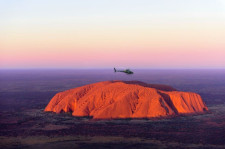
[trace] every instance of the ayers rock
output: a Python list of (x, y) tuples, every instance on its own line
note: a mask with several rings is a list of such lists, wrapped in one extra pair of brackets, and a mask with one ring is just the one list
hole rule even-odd
[(136, 81), (106, 81), (104, 82), (100, 82), (79, 87), (62, 92), (56, 94), (51, 100), (45, 109), (45, 111), (52, 111), (57, 113), (64, 112), (72, 112), (72, 116), (90, 116), (96, 119), (103, 119), (126, 118), (145, 118), (162, 117), (166, 116), (184, 114), (195, 113), (199, 113), (209, 110), (205, 104), (199, 94), (188, 92), (177, 91), (173, 88), (169, 86), (165, 85), (147, 84), (142, 82)]

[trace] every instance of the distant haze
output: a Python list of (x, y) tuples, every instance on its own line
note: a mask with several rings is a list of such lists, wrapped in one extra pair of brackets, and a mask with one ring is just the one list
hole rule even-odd
[(225, 68), (225, 0), (62, 0), (12, 0), (8, 1), (0, 0), (0, 68), (107, 68), (116, 66), (134, 68)]

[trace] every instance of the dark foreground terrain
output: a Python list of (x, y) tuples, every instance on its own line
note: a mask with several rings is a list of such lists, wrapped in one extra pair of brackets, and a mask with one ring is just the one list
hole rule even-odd
[[(147, 148), (225, 148), (225, 70), (136, 70), (134, 75), (130, 76), (125, 74), (114, 74), (112, 70), (0, 70), (0, 148), (56, 148), (54, 149), (68, 148)], [(43, 110), (55, 93), (72, 88), (87, 84), (107, 80), (137, 80), (149, 83), (154, 83), (171, 85), (179, 90), (198, 92), (209, 107), (209, 112), (201, 115), (184, 116), (162, 119), (134, 119), (112, 120), (94, 120), (88, 117), (74, 117), (67, 113), (59, 114), (43, 112)]]

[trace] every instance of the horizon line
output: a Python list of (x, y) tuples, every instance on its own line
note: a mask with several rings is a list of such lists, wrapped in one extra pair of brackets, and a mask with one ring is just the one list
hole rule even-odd
[[(109, 69), (113, 69), (114, 67), (108, 67), (100, 68), (96, 67), (98, 68), (87, 68), (89, 67), (81, 68), (71, 68), (73, 67), (65, 68), (61, 67), (57, 68), (52, 67), (44, 68), (46, 67), (35, 68), (31, 67), (29, 68), (0, 68), (0, 70), (100, 70)], [(126, 69), (143, 70), (225, 70), (225, 68), (213, 68), (211, 67), (207, 68), (203, 67), (202, 69), (202, 67), (194, 68), (172, 68), (174, 67), (166, 68), (137, 68), (133, 67), (135, 68), (125, 67), (115, 67), (116, 68), (122, 69)]]

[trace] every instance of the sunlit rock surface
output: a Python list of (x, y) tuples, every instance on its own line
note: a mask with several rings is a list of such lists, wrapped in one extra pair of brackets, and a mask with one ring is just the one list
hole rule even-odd
[(56, 94), (51, 100), (45, 109), (45, 111), (52, 111), (57, 113), (64, 112), (72, 112), (72, 116), (90, 116), (96, 119), (102, 119), (125, 118), (145, 118), (162, 117), (166, 116), (183, 114), (196, 113), (201, 113), (208, 110), (207, 106), (205, 104), (199, 94), (188, 92), (177, 91), (173, 88), (169, 86), (163, 85), (147, 84), (142, 82), (136, 81), (106, 81), (104, 82), (100, 82), (72, 89), (62, 92)]

